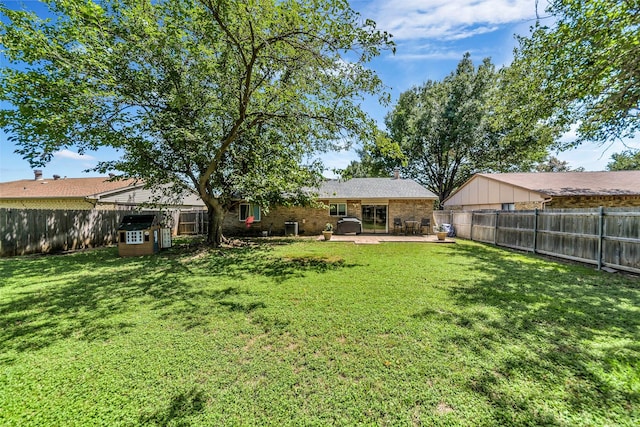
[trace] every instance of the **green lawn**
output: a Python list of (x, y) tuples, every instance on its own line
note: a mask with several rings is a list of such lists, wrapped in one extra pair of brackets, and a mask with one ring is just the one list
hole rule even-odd
[(121, 259), (114, 248), (72, 254), (2, 259), (0, 267), (0, 426), (266, 425), (567, 425), (638, 425), (640, 415), (640, 281), (467, 242), (448, 245), (406, 243), (369, 245), (304, 240), (209, 252), (182, 246), (156, 256)]

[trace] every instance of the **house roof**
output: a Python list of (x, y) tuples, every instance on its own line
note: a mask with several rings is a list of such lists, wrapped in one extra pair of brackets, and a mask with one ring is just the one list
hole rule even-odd
[[(84, 198), (89, 197), (104, 200), (116, 199), (125, 195), (127, 190), (138, 189), (142, 191), (142, 182), (134, 180), (111, 181), (105, 177), (94, 177), (90, 178), (67, 178), (35, 180), (22, 180), (0, 183), (0, 198), (6, 199), (19, 198)], [(318, 197), (324, 199), (437, 199), (436, 195), (411, 179), (375, 178), (355, 178), (348, 180), (328, 180), (323, 183), (318, 191)]]
[(177, 190), (174, 190), (170, 184), (166, 184), (151, 188), (143, 188), (142, 185), (118, 189), (106, 192), (96, 195), (99, 203), (134, 204), (142, 204), (146, 203), (157, 204), (161, 204), (167, 206), (180, 206), (187, 207), (187, 206), (204, 208), (205, 204), (198, 195), (190, 193), (181, 193)]
[(433, 193), (414, 181), (410, 179), (376, 178), (354, 178), (347, 180), (328, 180), (323, 183), (318, 191), (318, 199), (432, 199), (436, 200), (437, 196)]
[(88, 197), (115, 190), (142, 184), (134, 179), (115, 181), (109, 181), (109, 177), (91, 177), (89, 178), (67, 178), (32, 180), (22, 180), (0, 183), (0, 199), (27, 198), (81, 198)]
[(609, 171), (605, 172), (567, 172), (523, 173), (479, 174), (474, 176), (481, 176), (493, 180), (513, 185), (518, 187), (550, 196), (599, 196), (622, 195), (640, 195), (640, 171)]

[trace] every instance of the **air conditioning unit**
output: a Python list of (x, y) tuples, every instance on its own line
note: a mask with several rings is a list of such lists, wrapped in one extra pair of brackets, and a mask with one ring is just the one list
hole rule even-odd
[(298, 222), (290, 221), (289, 222), (285, 222), (285, 235), (288, 236), (297, 236), (298, 234)]

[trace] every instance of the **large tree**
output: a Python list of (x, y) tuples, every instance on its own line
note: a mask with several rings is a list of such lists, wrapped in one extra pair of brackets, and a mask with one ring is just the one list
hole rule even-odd
[(394, 47), (387, 33), (376, 30), (374, 21), (364, 20), (343, 0), (48, 0), (49, 13), (43, 20), (32, 12), (0, 8), (3, 18), (0, 27), (1, 45), (8, 64), (0, 70), (0, 98), (13, 106), (0, 112), (0, 125), (10, 134), (20, 153), (34, 165), (44, 165), (60, 148), (73, 147), (83, 152), (107, 145), (124, 153), (120, 160), (99, 163), (97, 171), (119, 170), (123, 177), (142, 177), (149, 187), (172, 182), (174, 191), (180, 189), (197, 192), (207, 206), (210, 220), (209, 242), (217, 246), (223, 241), (222, 220), (239, 196), (261, 205), (309, 201), (299, 188), (319, 182), (322, 168), (318, 162), (304, 164), (303, 160), (320, 151), (344, 147), (352, 138), (373, 139), (376, 126), (358, 105), (366, 94), (380, 94), (382, 82), (364, 65), (382, 49)]
[[(469, 54), (465, 54), (455, 71), (441, 81), (430, 81), (401, 94), (395, 108), (386, 116), (386, 123), (391, 139), (399, 144), (404, 155), (405, 174), (417, 180), (436, 194), (441, 202), (474, 173), (494, 171), (509, 171), (525, 169), (545, 155), (547, 146), (552, 143), (554, 134), (548, 127), (535, 124), (526, 127), (505, 113), (499, 92), (501, 73), (496, 71), (489, 59), (485, 59), (478, 67), (474, 67)], [(403, 159), (397, 159), (397, 166), (403, 163)]]
[(529, 37), (522, 37), (509, 72), (508, 98), (512, 100), (510, 108), (529, 118), (537, 118), (561, 126), (567, 131), (572, 124), (577, 125), (578, 138), (569, 145), (578, 144), (584, 141), (604, 142), (633, 135), (639, 129), (640, 93), (640, 8), (637, 1), (602, 0), (551, 0), (540, 18), (532, 29)]
[(636, 170), (640, 170), (640, 150), (629, 149), (619, 153), (614, 153), (611, 157), (611, 161), (607, 165), (607, 170), (612, 171)]

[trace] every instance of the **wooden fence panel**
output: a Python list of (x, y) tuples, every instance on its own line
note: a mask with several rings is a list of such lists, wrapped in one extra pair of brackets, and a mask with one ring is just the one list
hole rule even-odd
[(527, 251), (534, 249), (535, 212), (523, 211), (505, 211), (496, 215), (497, 226), (495, 231), (496, 235), (495, 243), (499, 245)]
[(602, 264), (611, 267), (636, 272), (640, 272), (640, 212), (631, 210), (611, 209), (604, 212), (603, 231), (602, 260)]
[(178, 221), (177, 232), (178, 235), (204, 235), (208, 233), (208, 215), (206, 210), (195, 210), (193, 211), (180, 212)]
[(537, 230), (538, 234), (537, 239), (536, 252), (594, 264), (598, 264), (599, 220), (599, 215), (597, 211), (580, 209), (582, 210), (551, 210), (539, 212)]
[(117, 210), (112, 211), (92, 210), (34, 210), (0, 209), (0, 256), (10, 256), (71, 250), (110, 245), (117, 243), (117, 229), (124, 215), (146, 213), (161, 214), (155, 210), (146, 212)]
[(462, 238), (471, 239), (472, 235), (473, 213), (469, 212), (453, 212), (452, 217), (452, 223), (455, 224), (455, 231), (456, 235)]
[(473, 221), (472, 234), (473, 240), (488, 243), (495, 243), (496, 235), (496, 212), (473, 212)]
[[(602, 208), (598, 209), (574, 209), (531, 211), (476, 211), (472, 213), (470, 237), (466, 232), (457, 235), (472, 240), (569, 259), (591, 264), (640, 273), (640, 210), (636, 208)], [(457, 212), (438, 212), (441, 218), (453, 218), (452, 222), (456, 229), (465, 229), (469, 226), (467, 217)]]
[(455, 213), (451, 211), (442, 211), (438, 210), (433, 212), (435, 222), (434, 226), (437, 225), (447, 223), (452, 223), (452, 215)]

